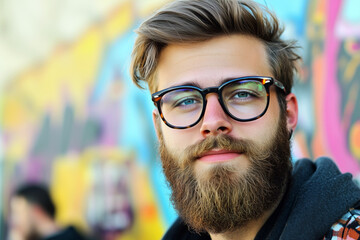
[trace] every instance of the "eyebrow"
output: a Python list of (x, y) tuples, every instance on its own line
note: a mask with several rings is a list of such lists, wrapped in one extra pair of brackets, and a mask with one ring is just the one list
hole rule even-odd
[[(193, 81), (189, 81), (182, 83), (178, 85), (172, 85), (168, 88), (172, 87), (185, 86), (194, 86), (202, 89), (202, 88), (197, 82)], [(231, 77), (229, 78), (223, 78), (219, 83), (219, 85), (215, 86), (212, 87), (217, 87), (230, 80), (236, 79), (241, 77)]]
[(168, 88), (183, 86), (194, 86), (200, 88), (201, 88), (199, 84), (194, 81), (188, 81), (180, 84), (172, 85), (169, 87)]

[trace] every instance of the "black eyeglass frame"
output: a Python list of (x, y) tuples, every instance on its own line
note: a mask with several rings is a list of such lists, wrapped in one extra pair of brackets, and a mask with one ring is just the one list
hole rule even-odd
[[(184, 85), (167, 88), (152, 94), (152, 100), (154, 104), (157, 108), (161, 118), (164, 123), (171, 128), (178, 129), (185, 129), (190, 128), (194, 126), (200, 122), (204, 115), (207, 103), (206, 95), (210, 93), (217, 93), (219, 102), (221, 106), (225, 113), (235, 120), (241, 122), (247, 122), (255, 120), (261, 118), (265, 114), (267, 110), (269, 105), (270, 93), (269, 88), (273, 84), (280, 89), (286, 94), (286, 90), (283, 84), (279, 81), (271, 77), (261, 76), (247, 76), (229, 80), (223, 83), (217, 87), (211, 87), (203, 89), (195, 86), (189, 85)], [(253, 80), (258, 81), (263, 84), (266, 90), (267, 96), (267, 103), (264, 111), (257, 116), (252, 118), (246, 119), (240, 119), (231, 114), (228, 110), (223, 101), (222, 96), (222, 91), (227, 85), (237, 81), (250, 81)], [(192, 124), (183, 127), (175, 126), (169, 123), (165, 118), (161, 110), (161, 105), (160, 107), (162, 97), (168, 92), (184, 88), (187, 89), (192, 89), (198, 91), (202, 95), (203, 101), (203, 107), (200, 115), (198, 120)]]

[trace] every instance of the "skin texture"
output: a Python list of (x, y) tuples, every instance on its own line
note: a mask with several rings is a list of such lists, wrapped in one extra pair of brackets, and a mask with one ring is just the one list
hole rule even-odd
[(54, 220), (45, 213), (39, 206), (30, 203), (24, 198), (15, 196), (10, 200), (11, 214), (10, 239), (13, 240), (34, 240), (42, 238), (53, 234), (59, 230)]
[[(205, 42), (185, 44), (175, 44), (167, 46), (161, 53), (157, 70), (158, 90), (174, 86), (188, 84), (194, 84), (202, 88), (219, 86), (224, 79), (235, 78), (245, 76), (273, 76), (268, 63), (265, 49), (262, 42), (252, 37), (241, 35), (229, 35), (215, 38)], [(216, 94), (208, 94), (207, 99), (207, 105), (204, 117), (196, 126), (188, 129), (180, 130), (169, 128), (159, 119), (157, 111), (153, 111), (153, 117), (158, 136), (163, 141), (164, 147), (175, 156), (182, 156), (187, 148), (202, 141), (207, 138), (217, 136), (221, 134), (237, 139), (249, 140), (259, 146), (266, 144), (274, 139), (280, 120), (280, 110), (273, 85), (270, 89), (270, 103), (266, 114), (258, 120), (247, 122), (238, 122), (226, 115), (219, 104)], [(241, 176), (248, 172), (251, 162), (247, 154), (220, 152), (225, 149), (214, 149), (210, 151), (204, 159), (200, 157), (193, 162), (193, 171), (197, 179), (208, 179), (213, 170), (220, 166), (227, 166)], [(255, 220), (249, 221), (245, 228), (235, 230), (231, 232), (215, 233), (211, 234), (212, 239), (237, 239), (240, 233), (243, 239), (252, 239), (278, 204), (276, 202), (273, 207)], [(288, 131), (295, 128), (297, 121), (297, 103), (296, 98), (292, 93), (286, 97), (287, 103), (286, 119), (284, 122)], [(214, 161), (217, 156), (220, 161)]]
[(32, 222), (30, 218), (32, 210), (29, 206), (29, 205), (24, 198), (16, 197), (14, 197), (11, 201), (12, 226), (12, 238), (17, 239), (25, 239), (30, 233), (34, 227), (32, 226)]

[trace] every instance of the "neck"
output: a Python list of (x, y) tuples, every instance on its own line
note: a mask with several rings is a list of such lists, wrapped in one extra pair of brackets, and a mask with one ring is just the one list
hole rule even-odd
[(240, 239), (239, 236), (243, 240), (253, 240), (262, 227), (278, 206), (282, 198), (282, 196), (274, 205), (274, 207), (264, 213), (261, 217), (250, 222), (244, 226), (234, 231), (230, 232), (220, 233), (221, 234), (210, 233), (211, 239), (214, 240), (236, 240)]

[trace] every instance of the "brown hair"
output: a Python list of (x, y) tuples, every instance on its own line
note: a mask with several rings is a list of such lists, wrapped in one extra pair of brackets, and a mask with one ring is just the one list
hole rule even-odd
[[(301, 57), (294, 51), (297, 47), (293, 41), (286, 41), (280, 38), (283, 30), (274, 14), (264, 6), (249, 0), (177, 0), (167, 5), (158, 11), (141, 25), (137, 30), (138, 36), (135, 43), (132, 55), (131, 68), (131, 76), (134, 82), (137, 86), (142, 88), (140, 82), (144, 81), (148, 83), (151, 94), (157, 90), (156, 71), (158, 60), (161, 52), (163, 48), (170, 44), (181, 43), (201, 42), (221, 35), (240, 34), (249, 35), (260, 39), (265, 45), (269, 61), (274, 77), (283, 83), (287, 93), (290, 93), (293, 83), (294, 72), (296, 71), (296, 61)], [(279, 97), (280, 102), (283, 110), (286, 105), (284, 97)]]

